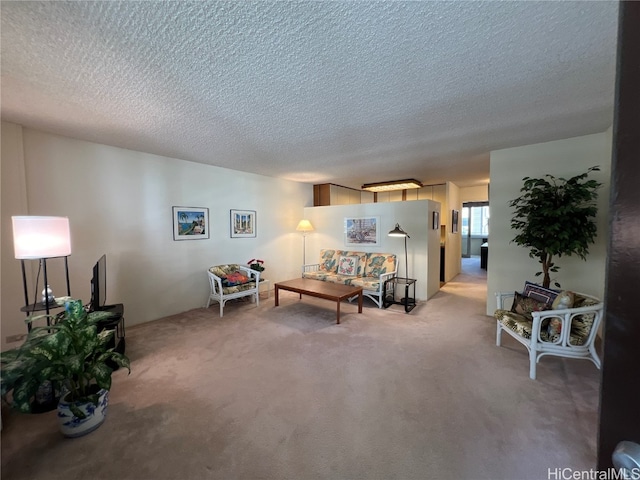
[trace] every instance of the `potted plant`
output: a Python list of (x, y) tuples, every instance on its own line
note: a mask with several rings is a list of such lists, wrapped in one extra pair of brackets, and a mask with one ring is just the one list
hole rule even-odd
[(127, 356), (108, 347), (110, 340), (114, 334), (113, 330), (99, 330), (98, 323), (111, 317), (112, 313), (101, 311), (87, 312), (81, 301), (71, 299), (65, 303), (65, 311), (55, 316), (50, 316), (51, 325), (32, 328), (21, 347), (0, 354), (1, 380), (1, 394), (16, 410), (30, 414), (36, 393), (42, 384), (49, 381), (61, 386), (61, 396), (58, 405), (58, 416), (62, 433), (66, 436), (73, 437), (83, 435), (98, 428), (103, 423), (112, 379), (113, 365), (130, 369), (130, 362)]
[[(596, 202), (598, 188), (603, 184), (587, 178), (590, 172), (599, 171), (599, 166), (588, 168), (585, 173), (566, 179), (547, 175), (543, 178), (523, 178), (524, 184), (520, 191), (521, 195), (508, 204), (516, 209), (510, 226), (519, 233), (511, 241), (530, 249), (529, 256), (538, 259), (542, 267), (542, 271), (536, 273), (536, 277), (543, 274), (543, 287), (548, 288), (551, 282), (550, 273), (557, 273), (560, 267), (555, 264), (554, 257), (577, 255), (585, 261), (589, 245), (594, 242), (597, 232), (597, 226), (594, 220), (597, 212)], [(556, 287), (560, 287), (559, 283), (555, 282)]]
[(260, 259), (251, 259), (247, 264), (251, 269), (257, 271), (261, 272), (265, 270), (264, 263), (264, 261)]

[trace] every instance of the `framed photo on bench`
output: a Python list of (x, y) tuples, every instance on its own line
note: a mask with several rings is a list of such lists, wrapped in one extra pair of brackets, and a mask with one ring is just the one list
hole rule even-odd
[(380, 216), (371, 216), (369, 217), (346, 217), (344, 220), (345, 244), (347, 246), (360, 246), (364, 245), (369, 246), (380, 245)]
[(241, 238), (256, 237), (256, 211), (250, 210), (232, 210), (230, 212), (230, 234), (231, 238)]

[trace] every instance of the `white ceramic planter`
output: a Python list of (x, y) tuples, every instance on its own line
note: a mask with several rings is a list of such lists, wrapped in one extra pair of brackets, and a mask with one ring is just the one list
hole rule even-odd
[(97, 429), (105, 420), (108, 401), (109, 390), (102, 389), (98, 392), (99, 398), (97, 407), (93, 402), (84, 402), (80, 403), (76, 402), (76, 406), (87, 416), (83, 419), (77, 418), (72, 412), (70, 408), (70, 404), (66, 399), (66, 395), (60, 399), (58, 406), (58, 411), (57, 415), (61, 431), (65, 437), (77, 437), (85, 435)]

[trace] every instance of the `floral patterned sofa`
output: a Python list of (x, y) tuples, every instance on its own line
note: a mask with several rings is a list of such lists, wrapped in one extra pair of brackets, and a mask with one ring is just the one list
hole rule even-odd
[(397, 259), (396, 254), (371, 252), (364, 252), (344, 250), (322, 249), (320, 253), (320, 263), (303, 265), (302, 270), (302, 277), (306, 278), (363, 287), (363, 294), (373, 300), (380, 309), (383, 305), (384, 294), (383, 290), (385, 281), (396, 276), (397, 270)]
[(259, 304), (259, 292), (258, 285), (260, 281), (260, 272), (243, 265), (235, 264), (224, 264), (210, 267), (207, 273), (209, 278), (210, 292), (205, 309), (209, 307), (211, 301), (215, 301), (219, 303), (220, 307), (220, 317), (223, 317), (223, 310), (225, 303), (229, 300), (246, 296), (255, 296), (255, 302), (257, 307)]
[(526, 281), (523, 292), (499, 292), (495, 294), (498, 308), (494, 314), (497, 325), (496, 345), (501, 346), (501, 333), (504, 331), (526, 347), (529, 352), (530, 368), (530, 379), (536, 379), (536, 365), (542, 356), (551, 355), (569, 358), (578, 358), (590, 360), (599, 368), (601, 363), (595, 348), (595, 342), (597, 331), (603, 315), (603, 303), (595, 297), (580, 293), (554, 291)]

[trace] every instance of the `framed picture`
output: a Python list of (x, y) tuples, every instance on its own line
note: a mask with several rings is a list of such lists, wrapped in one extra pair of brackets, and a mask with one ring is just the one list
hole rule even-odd
[(433, 211), (432, 226), (433, 229), (436, 230), (440, 228), (440, 224), (439, 213), (438, 211)]
[(209, 209), (204, 207), (191, 207), (173, 206), (173, 236), (174, 240), (185, 240), (206, 239), (210, 238), (209, 227)]
[(452, 233), (458, 233), (459, 212), (458, 210), (457, 210), (452, 210)]
[(374, 246), (380, 244), (380, 217), (374, 216), (369, 217), (354, 217), (356, 218), (346, 217), (344, 220), (345, 242), (345, 246)]
[(256, 211), (248, 210), (232, 210), (230, 212), (230, 226), (231, 238), (241, 238), (256, 237)]

